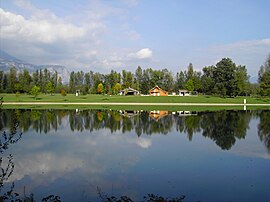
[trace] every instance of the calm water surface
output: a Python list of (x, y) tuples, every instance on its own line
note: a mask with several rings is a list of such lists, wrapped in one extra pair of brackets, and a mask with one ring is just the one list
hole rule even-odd
[(151, 194), (172, 198), (184, 195), (186, 201), (270, 201), (270, 111), (228, 111), (206, 112), (131, 111), (69, 110), (1, 110), (0, 124), (1, 134), (1, 160), (0, 165), (2, 169), (0, 192), (1, 196), (20, 198), (34, 194), (35, 200), (40, 201), (45, 197), (50, 195), (59, 196), (62, 201), (101, 201), (101, 196), (116, 197), (127, 196), (136, 201), (142, 201), (144, 196)]

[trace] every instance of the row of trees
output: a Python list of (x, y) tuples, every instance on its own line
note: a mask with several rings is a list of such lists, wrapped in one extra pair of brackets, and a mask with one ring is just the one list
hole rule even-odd
[(10, 73), (5, 73), (2, 71), (0, 71), (0, 92), (13, 93), (30, 93), (33, 88), (34, 87), (38, 87), (39, 91), (43, 93), (49, 93), (51, 94), (63, 88), (62, 79), (61, 77), (58, 77), (58, 73), (56, 71), (52, 73), (46, 69), (42, 70), (38, 70), (31, 74), (29, 72), (26, 68), (22, 71), (18, 72), (16, 68), (12, 67), (9, 72)]
[(168, 69), (156, 70), (149, 68), (143, 70), (140, 66), (136, 69), (135, 74), (129, 71), (123, 70), (121, 74), (112, 70), (110, 74), (104, 75), (92, 72), (91, 71), (85, 74), (82, 72), (72, 72), (70, 76), (70, 81), (69, 86), (72, 93), (75, 89), (79, 89), (86, 93), (88, 92), (93, 93), (103, 93), (116, 94), (121, 89), (129, 87), (135, 88), (144, 94), (147, 94), (150, 89), (156, 85), (170, 92), (176, 92), (180, 89), (186, 89), (190, 91), (196, 91), (207, 94), (218, 94), (222, 96), (231, 96), (244, 95), (253, 93), (250, 89), (249, 77), (245, 66), (237, 66), (230, 58), (224, 58), (214, 66), (204, 67), (203, 72), (195, 71), (191, 62), (188, 66), (187, 70), (178, 72), (175, 77)]
[(23, 93), (30, 93), (33, 86), (42, 92), (51, 94), (57, 92), (63, 91), (74, 94), (76, 90), (80, 90), (84, 94), (117, 94), (119, 90), (131, 87), (138, 90), (143, 94), (147, 94), (151, 88), (157, 85), (169, 92), (176, 92), (180, 89), (186, 89), (190, 91), (195, 91), (206, 94), (214, 94), (222, 96), (229, 96), (231, 97), (241, 95), (259, 94), (269, 96), (270, 94), (270, 54), (264, 66), (261, 66), (259, 73), (259, 85), (249, 83), (249, 78), (246, 67), (241, 65), (237, 66), (230, 58), (224, 58), (215, 65), (206, 67), (199, 71), (194, 70), (192, 63), (188, 65), (187, 70), (177, 72), (175, 76), (169, 69), (155, 70), (151, 68), (143, 69), (139, 66), (134, 73), (124, 70), (120, 73), (113, 70), (108, 74), (103, 74), (91, 71), (87, 72), (80, 71), (76, 72), (71, 72), (68, 84), (63, 84), (62, 79), (57, 72), (51, 73), (47, 69), (35, 71), (32, 75), (26, 70), (17, 73), (16, 68), (11, 68), (9, 73), (0, 72), (0, 92), (14, 93), (18, 92)]

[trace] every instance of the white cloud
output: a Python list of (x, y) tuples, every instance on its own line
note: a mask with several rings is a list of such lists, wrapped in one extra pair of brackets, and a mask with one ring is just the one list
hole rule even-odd
[(268, 54), (270, 53), (270, 38), (266, 38), (264, 39), (256, 40), (242, 41), (238, 41), (233, 43), (227, 44), (217, 45), (196, 50), (197, 54), (197, 57), (193, 57), (193, 64), (200, 67), (211, 65), (214, 65), (223, 58), (228, 57), (232, 59), (237, 65), (245, 65), (248, 71), (248, 73), (253, 79), (255, 81), (257, 76), (260, 65), (264, 64)]
[[(140, 34), (135, 31), (129, 23), (130, 17), (127, 7), (117, 6), (98, 1), (92, 1), (82, 5), (77, 3), (64, 7), (72, 10), (75, 5), (77, 11), (79, 8), (80, 12), (72, 12), (67, 11), (68, 15), (62, 16), (58, 15), (47, 8), (43, 9), (38, 8), (38, 3), (33, 4), (27, 0), (14, 0), (13, 3), (19, 9), (10, 11), (5, 8), (0, 8), (0, 34), (1, 46), (0, 48), (19, 59), (35, 64), (55, 64), (64, 65), (73, 69), (77, 67), (81, 69), (91, 67), (95, 71), (101, 72), (111, 68), (126, 67), (126, 62), (129, 61), (126, 44), (122, 39), (129, 40), (130, 43), (141, 38)], [(123, 24), (129, 24), (129, 26), (120, 30), (120, 35), (115, 36), (111, 34), (116, 28), (111, 23), (119, 23), (119, 27)], [(149, 49), (144, 52), (138, 52), (134, 58), (149, 58)], [(133, 1), (121, 2), (127, 6), (136, 6), (137, 1)], [(121, 43), (113, 44), (114, 38), (121, 36)]]
[(122, 0), (126, 5), (131, 6), (136, 6), (138, 4), (139, 0)]
[(53, 43), (57, 41), (65, 41), (74, 39), (82, 37), (86, 34), (86, 30), (83, 28), (74, 26), (74, 25), (64, 22), (58, 19), (51, 21), (44, 19), (43, 20), (39, 19), (34, 19), (34, 18), (27, 20), (23, 16), (14, 14), (9, 12), (7, 12), (0, 8), (1, 28), (1, 38), (6, 39), (18, 40), (18, 39), (35, 43)]
[(151, 50), (148, 48), (144, 48), (134, 53), (131, 53), (127, 56), (131, 58), (140, 59), (140, 60), (143, 59), (151, 59), (152, 57), (152, 50)]
[(137, 40), (141, 38), (139, 37), (141, 37), (139, 33), (133, 30), (130, 31), (129, 31), (126, 33), (128, 38), (128, 39), (133, 40)]
[(232, 51), (239, 50), (252, 51), (261, 49), (265, 47), (270, 48), (270, 38), (265, 38), (267, 39), (255, 40), (245, 41), (241, 41), (229, 44), (221, 45), (212, 47), (213, 50), (226, 51)]

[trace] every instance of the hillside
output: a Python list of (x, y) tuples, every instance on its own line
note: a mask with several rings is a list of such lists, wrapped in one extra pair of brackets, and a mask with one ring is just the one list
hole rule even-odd
[(18, 71), (22, 71), (25, 69), (26, 69), (31, 73), (35, 72), (37, 70), (43, 69), (47, 68), (52, 73), (56, 71), (58, 72), (58, 75), (62, 77), (62, 81), (65, 83), (67, 83), (69, 81), (69, 77), (70, 73), (69, 72), (65, 66), (57, 65), (39, 65), (31, 64), (29, 63), (12, 56), (4, 51), (0, 49), (0, 69), (5, 72), (8, 72), (11, 67), (15, 67)]

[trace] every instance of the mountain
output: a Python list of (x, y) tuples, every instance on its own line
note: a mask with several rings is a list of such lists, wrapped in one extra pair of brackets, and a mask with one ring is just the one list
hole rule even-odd
[(22, 71), (25, 69), (26, 69), (31, 73), (35, 72), (37, 70), (43, 69), (47, 68), (51, 73), (54, 73), (56, 71), (58, 72), (58, 76), (61, 76), (63, 83), (68, 83), (70, 74), (66, 67), (65, 66), (57, 65), (37, 65), (31, 64), (27, 62), (23, 61), (12, 56), (4, 51), (0, 49), (0, 70), (5, 71), (3, 72), (8, 72), (11, 67), (15, 67), (18, 71)]

